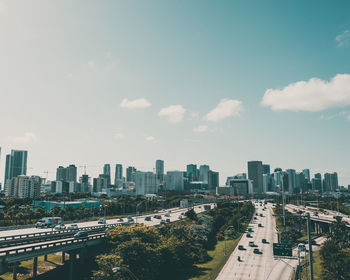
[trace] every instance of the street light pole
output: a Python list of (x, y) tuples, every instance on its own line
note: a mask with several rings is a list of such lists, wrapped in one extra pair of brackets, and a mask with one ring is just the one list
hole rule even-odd
[(311, 225), (310, 214), (308, 213), (306, 213), (307, 221), (307, 231), (308, 237), (309, 249), (309, 253), (310, 271), (310, 280), (313, 280), (313, 255), (312, 248), (311, 231)]

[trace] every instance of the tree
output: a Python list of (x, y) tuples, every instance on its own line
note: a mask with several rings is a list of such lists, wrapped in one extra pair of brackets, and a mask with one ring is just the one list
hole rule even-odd
[(196, 221), (198, 219), (197, 216), (196, 211), (195, 213), (194, 209), (192, 209), (188, 210), (185, 214), (185, 216), (192, 220)]

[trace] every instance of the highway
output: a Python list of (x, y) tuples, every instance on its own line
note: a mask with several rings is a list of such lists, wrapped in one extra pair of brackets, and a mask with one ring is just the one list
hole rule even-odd
[[(261, 210), (265, 207), (257, 203), (255, 206), (256, 210), (253, 218), (248, 227), (254, 229), (251, 234), (252, 238), (247, 237), (246, 232), (242, 237), (236, 248), (219, 274), (216, 280), (242, 279), (266, 279), (274, 264), (273, 252), (272, 251), (273, 242), (277, 242), (277, 236), (275, 222), (271, 205), (267, 203), (265, 211)], [(263, 254), (256, 254), (253, 252), (257, 247)], [(253, 241), (256, 247), (249, 246), (249, 242)], [(245, 250), (239, 250), (238, 248), (239, 244), (243, 246)], [(262, 239), (266, 239), (267, 244), (262, 244)], [(240, 255), (241, 261), (237, 260)], [(257, 226), (260, 223), (262, 227)], [(263, 217), (259, 216), (263, 213)]]
[[(160, 223), (162, 219), (170, 219), (170, 223), (171, 222), (178, 220), (181, 213), (187, 212), (187, 208), (183, 209), (179, 208), (172, 208), (172, 209), (168, 209), (151, 214), (138, 216), (133, 216), (134, 222), (141, 223), (150, 226), (154, 226)], [(0, 232), (0, 238), (5, 237), (17, 235), (23, 235), (28, 234), (50, 232), (54, 229), (43, 228), (39, 228), (31, 227), (32, 228), (27, 228), (12, 230), (6, 230)], [(104, 226), (95, 221), (84, 222), (76, 223), (79, 228), (98, 226)], [(107, 219), (105, 224), (109, 225), (121, 223), (118, 219)], [(203, 212), (204, 210), (203, 205), (198, 205), (193, 208), (198, 213)], [(152, 217), (156, 214), (163, 216), (161, 219), (156, 219)], [(145, 221), (145, 217), (151, 216), (151, 221)], [(165, 217), (165, 214), (170, 210), (170, 217)], [(123, 222), (127, 222), (127, 218), (123, 218)], [(72, 224), (65, 224), (67, 227)], [(212, 208), (215, 204), (210, 204)], [(56, 232), (59, 233), (59, 231)]]
[[(247, 233), (244, 234), (227, 262), (216, 279), (219, 280), (250, 280), (254, 279), (259, 280), (289, 280), (293, 274), (295, 269), (298, 264), (297, 255), (297, 249), (293, 250), (293, 258), (289, 259), (285, 258), (281, 259), (273, 257), (273, 243), (277, 243), (277, 233), (275, 219), (273, 216), (272, 204), (268, 203), (265, 211), (262, 210), (263, 206), (260, 206), (260, 203), (255, 203), (256, 211), (254, 215), (257, 219), (253, 218), (248, 227), (254, 229), (251, 234), (252, 238), (247, 237)], [(316, 240), (317, 244), (321, 244), (325, 241), (325, 237), (321, 237)], [(253, 250), (258, 248), (261, 254), (255, 254)], [(313, 251), (318, 250), (321, 246), (313, 246)], [(255, 247), (248, 246), (250, 241), (254, 242)], [(261, 239), (265, 239), (269, 244), (263, 244)], [(245, 250), (238, 250), (239, 245), (243, 246)], [(261, 213), (265, 217), (259, 217)], [(240, 255), (241, 261), (237, 260)], [(258, 226), (259, 222), (263, 227)]]

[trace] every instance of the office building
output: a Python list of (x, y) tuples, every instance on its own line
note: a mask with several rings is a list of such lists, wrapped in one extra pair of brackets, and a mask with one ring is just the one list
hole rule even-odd
[(288, 181), (289, 191), (290, 193), (297, 192), (296, 189), (296, 171), (293, 169), (287, 169), (286, 171), (288, 175), (288, 177), (289, 183)]
[(115, 171), (115, 186), (119, 188), (119, 187), (123, 187), (124, 183), (123, 174), (123, 169), (122, 164), (116, 164)]
[(166, 188), (167, 190), (176, 191), (183, 191), (184, 189), (184, 182), (185, 178), (184, 173), (183, 171), (167, 171), (166, 178)]
[(252, 180), (253, 182), (253, 193), (257, 194), (261, 194), (263, 190), (263, 173), (262, 162), (260, 161), (249, 161), (248, 164), (248, 179)]
[(307, 181), (308, 182), (310, 182), (311, 177), (310, 176), (310, 170), (308, 169), (303, 169), (302, 172), (303, 173), (305, 178)]
[(158, 183), (161, 184), (164, 180), (164, 161), (162, 160), (156, 160), (156, 175)]
[(199, 169), (199, 180), (203, 182), (208, 183), (208, 176), (210, 175), (208, 175), (210, 168), (208, 165), (201, 165)]
[(87, 192), (85, 193), (91, 192), (92, 187), (91, 189), (90, 179), (88, 175), (87, 174), (83, 174), (80, 178), (79, 180), (80, 182), (80, 192)]
[(12, 149), (11, 154), (6, 155), (5, 176), (4, 181), (4, 185), (6, 185), (7, 180), (10, 179), (14, 178), (20, 175), (26, 175), (27, 171), (27, 158), (28, 152), (23, 150), (13, 150)]
[(193, 164), (188, 164), (186, 167), (186, 177), (188, 178), (189, 182), (196, 181), (198, 181), (199, 178), (197, 176), (197, 165)]
[(338, 176), (336, 172), (332, 173), (325, 173), (324, 176), (324, 191), (335, 191), (339, 188), (338, 183)]
[(99, 177), (93, 179), (93, 192), (97, 193), (102, 192), (106, 192), (110, 185), (109, 184), (109, 176), (104, 174), (100, 174)]
[(110, 164), (105, 164), (103, 168), (103, 174), (105, 175), (105, 179), (106, 177), (108, 181), (108, 186), (112, 185), (111, 184), (111, 173)]
[(218, 187), (216, 188), (217, 192), (218, 195), (222, 195), (241, 196), (246, 196), (253, 193), (253, 185), (251, 180), (247, 179), (231, 179), (227, 182), (230, 183), (226, 186), (222, 187)]
[(20, 175), (18, 176), (7, 180), (7, 182), (5, 188), (5, 195), (8, 197), (31, 198), (35, 198), (39, 196), (40, 196), (41, 177), (37, 176), (32, 176)]
[(308, 181), (305, 177), (305, 173), (303, 172), (298, 172), (296, 175), (296, 188), (297, 192), (305, 192), (306, 190), (306, 185)]
[(146, 172), (136, 171), (132, 173), (131, 177), (131, 181), (136, 183), (135, 184), (136, 195), (155, 194), (156, 194), (158, 190), (157, 185), (157, 180), (156, 176), (157, 175), (152, 172)]
[(56, 181), (72, 182), (76, 182), (77, 180), (77, 167), (74, 165), (72, 164), (67, 167), (59, 166), (56, 171)]
[(215, 190), (219, 185), (219, 172), (214, 172), (216, 171), (209, 170), (208, 175), (208, 187), (209, 189), (213, 189)]
[(136, 168), (132, 166), (128, 166), (130, 167), (127, 167), (126, 172), (126, 180), (127, 182), (131, 182), (132, 180), (132, 175), (135, 171), (136, 173)]
[(270, 174), (270, 165), (268, 164), (263, 164), (263, 174)]

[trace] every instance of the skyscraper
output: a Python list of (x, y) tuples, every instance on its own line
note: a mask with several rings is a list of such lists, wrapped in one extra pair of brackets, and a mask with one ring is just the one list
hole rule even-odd
[(107, 178), (108, 182), (108, 186), (110, 186), (111, 182), (111, 175), (110, 164), (105, 164), (103, 168), (103, 173)]
[(115, 181), (114, 183), (116, 187), (120, 187), (123, 186), (123, 169), (122, 164), (116, 164), (115, 169)]
[(210, 167), (207, 165), (201, 165), (199, 169), (199, 180), (203, 182), (208, 183), (208, 179)]
[(72, 164), (67, 167), (59, 166), (56, 171), (56, 181), (71, 182), (76, 182), (77, 180), (77, 167), (74, 165)]
[(311, 180), (310, 175), (310, 170), (308, 169), (303, 169), (302, 172), (304, 174), (305, 178), (308, 182), (310, 182), (310, 178)]
[(20, 175), (26, 175), (27, 167), (27, 156), (28, 152), (23, 150), (12, 150), (10, 154), (6, 156), (5, 177), (4, 181), (4, 185), (5, 185), (8, 179), (11, 179)]
[(297, 192), (296, 189), (296, 171), (293, 169), (287, 169), (286, 171), (288, 174), (288, 180), (289, 180), (288, 184), (289, 188), (289, 192)]
[(209, 170), (208, 175), (208, 188), (211, 189), (217, 189), (215, 188), (219, 187), (219, 172), (214, 172), (216, 171)]
[(262, 162), (260, 161), (249, 161), (248, 164), (248, 178), (253, 181), (253, 193), (256, 193), (261, 194), (263, 190), (263, 171)]
[(127, 167), (126, 172), (126, 180), (127, 182), (131, 182), (132, 180), (132, 175), (135, 171), (136, 173), (136, 168), (132, 166), (128, 166), (130, 167)]
[(156, 175), (158, 182), (158, 183), (162, 183), (164, 179), (164, 161), (162, 160), (156, 160)]
[(196, 181), (198, 180), (197, 175), (197, 165), (193, 164), (188, 164), (186, 167), (186, 177), (188, 178), (189, 182)]
[(268, 164), (263, 164), (263, 174), (270, 174), (270, 165)]

